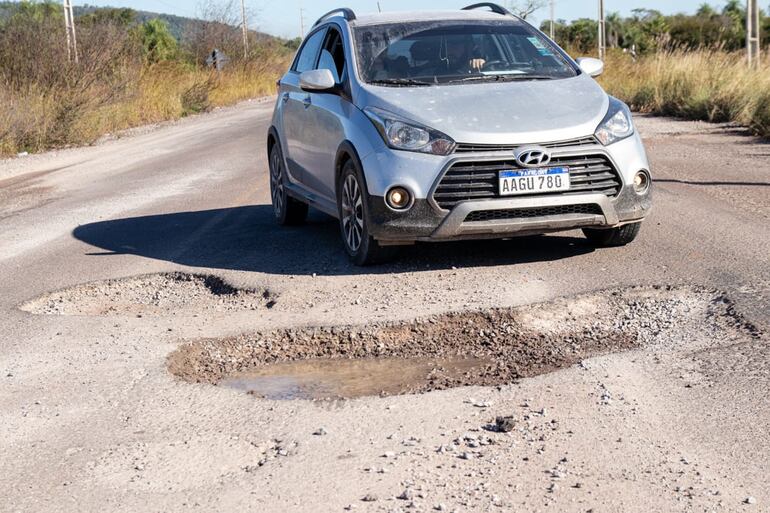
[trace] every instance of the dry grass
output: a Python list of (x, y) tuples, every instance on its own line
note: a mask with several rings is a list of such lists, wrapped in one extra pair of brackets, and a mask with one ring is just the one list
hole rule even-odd
[(606, 72), (601, 81), (609, 92), (628, 103), (634, 110), (689, 119), (717, 122), (734, 122), (750, 128), (752, 132), (764, 137), (770, 137), (770, 60), (765, 60), (757, 70), (750, 70), (746, 63), (744, 54), (702, 50), (689, 52), (679, 51), (663, 52), (644, 57), (636, 62), (631, 61), (630, 57), (621, 53), (613, 53), (608, 58)]
[[(121, 92), (108, 102), (87, 103), (70, 108), (59, 95), (54, 94), (50, 89), (31, 87), (21, 91), (0, 85), (0, 155), (14, 155), (22, 151), (36, 152), (60, 146), (91, 144), (103, 135), (145, 124), (176, 119), (216, 107), (230, 105), (246, 99), (273, 94), (276, 80), (287, 69), (289, 57), (285, 54), (275, 54), (247, 63), (236, 63), (219, 73), (181, 63), (166, 63), (148, 67), (137, 67), (129, 70), (127, 80), (121, 86)], [(65, 129), (61, 119), (63, 111), (69, 114)]]

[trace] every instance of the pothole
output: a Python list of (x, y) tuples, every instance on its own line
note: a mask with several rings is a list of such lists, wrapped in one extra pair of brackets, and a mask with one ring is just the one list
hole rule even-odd
[(492, 386), (570, 366), (588, 357), (646, 346), (664, 350), (682, 349), (693, 350), (759, 336), (757, 329), (747, 322), (723, 293), (695, 288), (650, 287), (609, 291), (525, 307), (446, 314), (410, 322), (364, 326), (325, 327), (281, 330), (222, 339), (195, 341), (184, 345), (169, 356), (168, 367), (171, 373), (187, 381), (232, 386), (262, 397), (277, 399), (325, 399), (424, 392), (468, 385)]
[(275, 306), (276, 297), (267, 290), (245, 289), (235, 287), (219, 277), (213, 275), (173, 272), (137, 276), (83, 284), (47, 294), (27, 302), (19, 307), (23, 310), (36, 314), (59, 315), (84, 315), (99, 316), (148, 315), (195, 314), (208, 311), (231, 311), (256, 310)]

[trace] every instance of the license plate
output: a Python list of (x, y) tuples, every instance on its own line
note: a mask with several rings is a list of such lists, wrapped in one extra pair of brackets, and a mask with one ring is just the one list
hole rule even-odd
[(501, 196), (565, 191), (570, 189), (570, 177), (568, 168), (560, 167), (558, 168), (530, 169), (526, 170), (512, 170), (500, 171), (499, 176), (499, 192)]

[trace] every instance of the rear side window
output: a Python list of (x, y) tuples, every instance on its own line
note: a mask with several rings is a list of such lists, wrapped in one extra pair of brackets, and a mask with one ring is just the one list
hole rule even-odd
[(326, 31), (322, 29), (311, 35), (306, 41), (299, 53), (292, 70), (300, 73), (311, 70), (315, 68), (317, 56), (325, 35)]

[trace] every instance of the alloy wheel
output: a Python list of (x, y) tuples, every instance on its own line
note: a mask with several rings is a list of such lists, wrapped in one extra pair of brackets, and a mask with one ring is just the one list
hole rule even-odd
[(342, 210), (341, 214), (343, 231), (348, 248), (353, 252), (357, 252), (361, 245), (364, 228), (364, 218), (362, 192), (354, 175), (348, 175), (343, 183), (341, 203)]
[(274, 149), (271, 155), (270, 178), (272, 202), (276, 217), (280, 217), (282, 215), (284, 207), (284, 194), (283, 175), (282, 164), (279, 151)]

